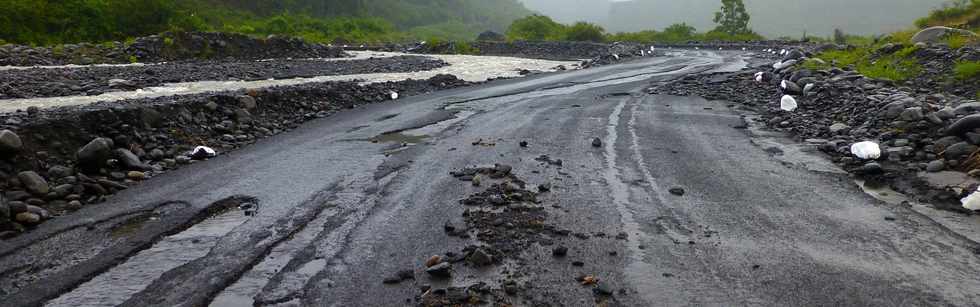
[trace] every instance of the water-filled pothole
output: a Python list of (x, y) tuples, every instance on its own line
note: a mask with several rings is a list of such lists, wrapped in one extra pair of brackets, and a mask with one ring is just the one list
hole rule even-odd
[[(258, 211), (257, 202), (251, 198), (237, 197), (223, 200), (212, 204), (204, 213), (206, 217), (184, 231), (165, 237), (148, 249), (141, 251), (124, 262), (99, 275), (71, 291), (47, 303), (46, 306), (116, 306), (124, 302), (133, 295), (143, 290), (164, 273), (206, 255), (220, 239), (244, 223)], [(117, 227), (119, 234), (136, 231), (146, 223), (153, 220), (151, 215), (149, 218), (139, 218)]]
[(371, 142), (376, 143), (394, 143), (411, 145), (418, 144), (425, 141), (430, 136), (426, 135), (414, 135), (408, 134), (401, 132), (393, 132), (389, 133), (382, 134), (370, 139)]

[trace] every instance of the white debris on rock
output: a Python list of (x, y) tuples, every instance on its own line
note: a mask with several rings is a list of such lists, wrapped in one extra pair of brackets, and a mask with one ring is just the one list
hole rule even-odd
[(217, 156), (217, 152), (213, 149), (209, 147), (205, 146), (198, 146), (188, 153), (191, 158), (198, 159), (212, 158)]
[(880, 158), (881, 152), (879, 145), (877, 143), (868, 141), (856, 143), (851, 146), (851, 153), (860, 159), (871, 160)]
[(980, 211), (980, 190), (975, 192), (962, 199), (961, 200), (962, 205), (965, 209), (976, 211)]
[(613, 56), (616, 60), (620, 60), (620, 56), (617, 54), (613, 54)]
[(797, 60), (788, 60), (784, 62), (780, 61), (776, 62), (772, 65), (775, 70), (781, 70), (788, 67), (795, 65), (797, 62)]
[(788, 95), (784, 95), (781, 99), (780, 106), (781, 109), (785, 111), (791, 112), (797, 109), (798, 107), (797, 101), (792, 96)]
[(397, 100), (399, 98), (399, 94), (397, 92), (393, 91), (391, 91), (390, 94), (391, 100)]
[(755, 81), (760, 83), (764, 81), (763, 80), (764, 72), (757, 72), (755, 75)]

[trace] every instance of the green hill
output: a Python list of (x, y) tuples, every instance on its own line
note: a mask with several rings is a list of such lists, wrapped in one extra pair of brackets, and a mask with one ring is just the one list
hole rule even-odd
[(0, 15), (0, 42), (41, 45), (65, 43), (119, 40), (171, 30), (222, 31), (257, 35), (280, 34), (297, 36), (313, 41), (325, 42), (340, 41), (363, 42), (385, 41), (436, 36), (453, 39), (472, 38), (479, 32), (487, 30), (503, 31), (514, 20), (532, 13), (516, 0), (290, 0), (270, 1), (248, 0), (0, 0), (0, 6), (5, 8)]

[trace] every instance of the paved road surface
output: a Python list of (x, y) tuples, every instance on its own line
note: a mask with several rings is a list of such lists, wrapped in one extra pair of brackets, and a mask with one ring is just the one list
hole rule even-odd
[[(688, 73), (735, 69), (744, 64), (738, 54), (692, 53), (677, 57), (648, 59), (627, 64), (499, 82), (349, 110), (229, 154), (171, 172), (122, 193), (108, 203), (87, 208), (70, 217), (46, 223), (38, 230), (0, 246), (0, 301), (6, 306), (246, 306), (250, 305), (315, 306), (414, 306), (424, 284), (437, 288), (471, 285), (481, 281), (499, 290), (504, 277), (520, 278), (520, 294), (505, 299), (515, 305), (589, 306), (599, 302), (629, 306), (805, 306), (852, 305), (867, 306), (980, 305), (980, 259), (976, 244), (903, 207), (881, 203), (861, 192), (845, 174), (815, 170), (819, 161), (771, 148), (746, 129), (739, 114), (724, 102), (644, 94), (650, 82), (665, 82)], [(504, 163), (531, 186), (550, 182), (552, 191), (538, 195), (549, 225), (583, 236), (547, 236), (548, 245), (533, 243), (522, 247), (523, 253), (485, 269), (458, 264), (450, 280), (432, 279), (423, 272), (425, 259), (482, 242), (445, 235), (444, 224), (462, 225), (465, 207), (457, 201), (483, 189), (449, 175), (451, 170)], [(615, 295), (600, 297), (574, 279), (581, 274), (595, 275)], [(257, 215), (215, 209), (225, 204), (257, 203)], [(392, 285), (381, 281), (401, 270), (413, 270), (415, 279)], [(567, 257), (552, 257), (553, 246), (568, 246)], [(563, 160), (561, 166), (536, 160), (541, 155)], [(682, 197), (670, 192), (677, 187), (685, 189)]]

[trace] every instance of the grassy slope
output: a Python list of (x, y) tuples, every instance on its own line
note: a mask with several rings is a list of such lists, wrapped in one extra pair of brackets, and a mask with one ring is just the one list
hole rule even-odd
[[(869, 77), (899, 81), (909, 80), (919, 74), (922, 70), (921, 66), (913, 55), (916, 50), (916, 46), (911, 46), (909, 42), (912, 36), (922, 28), (932, 26), (947, 26), (977, 30), (977, 26), (980, 22), (980, 0), (972, 0), (959, 6), (946, 8), (937, 10), (916, 22), (919, 28), (893, 33), (881, 38), (846, 36), (846, 43), (852, 47), (845, 50), (833, 50), (822, 53), (816, 56), (828, 63), (824, 64), (814, 61), (808, 61), (805, 66), (812, 69), (824, 69), (835, 63), (840, 66), (851, 66), (861, 73)], [(975, 61), (957, 63), (954, 69), (955, 79), (961, 82), (969, 82), (974, 81), (979, 77), (980, 63)], [(978, 43), (976, 39), (957, 35), (952, 35), (945, 39), (945, 43), (955, 50), (967, 45), (974, 45)], [(887, 44), (894, 44), (906, 46), (898, 51), (890, 54), (882, 54), (877, 51)]]
[[(371, 1), (349, 0), (304, 0), (282, 1), (234, 0), (0, 0), (0, 6), (5, 8), (0, 14), (0, 42), (36, 45), (48, 45), (83, 42), (122, 41), (130, 38), (172, 30), (195, 31), (224, 31), (261, 36), (276, 34), (300, 37), (313, 42), (368, 42), (399, 41), (436, 36), (453, 39), (472, 39), (477, 33), (490, 29), (501, 31), (514, 20), (531, 13), (515, 0), (383, 0)], [(354, 7), (341, 11), (342, 3), (353, 3)], [(331, 14), (315, 14), (322, 11)]]

